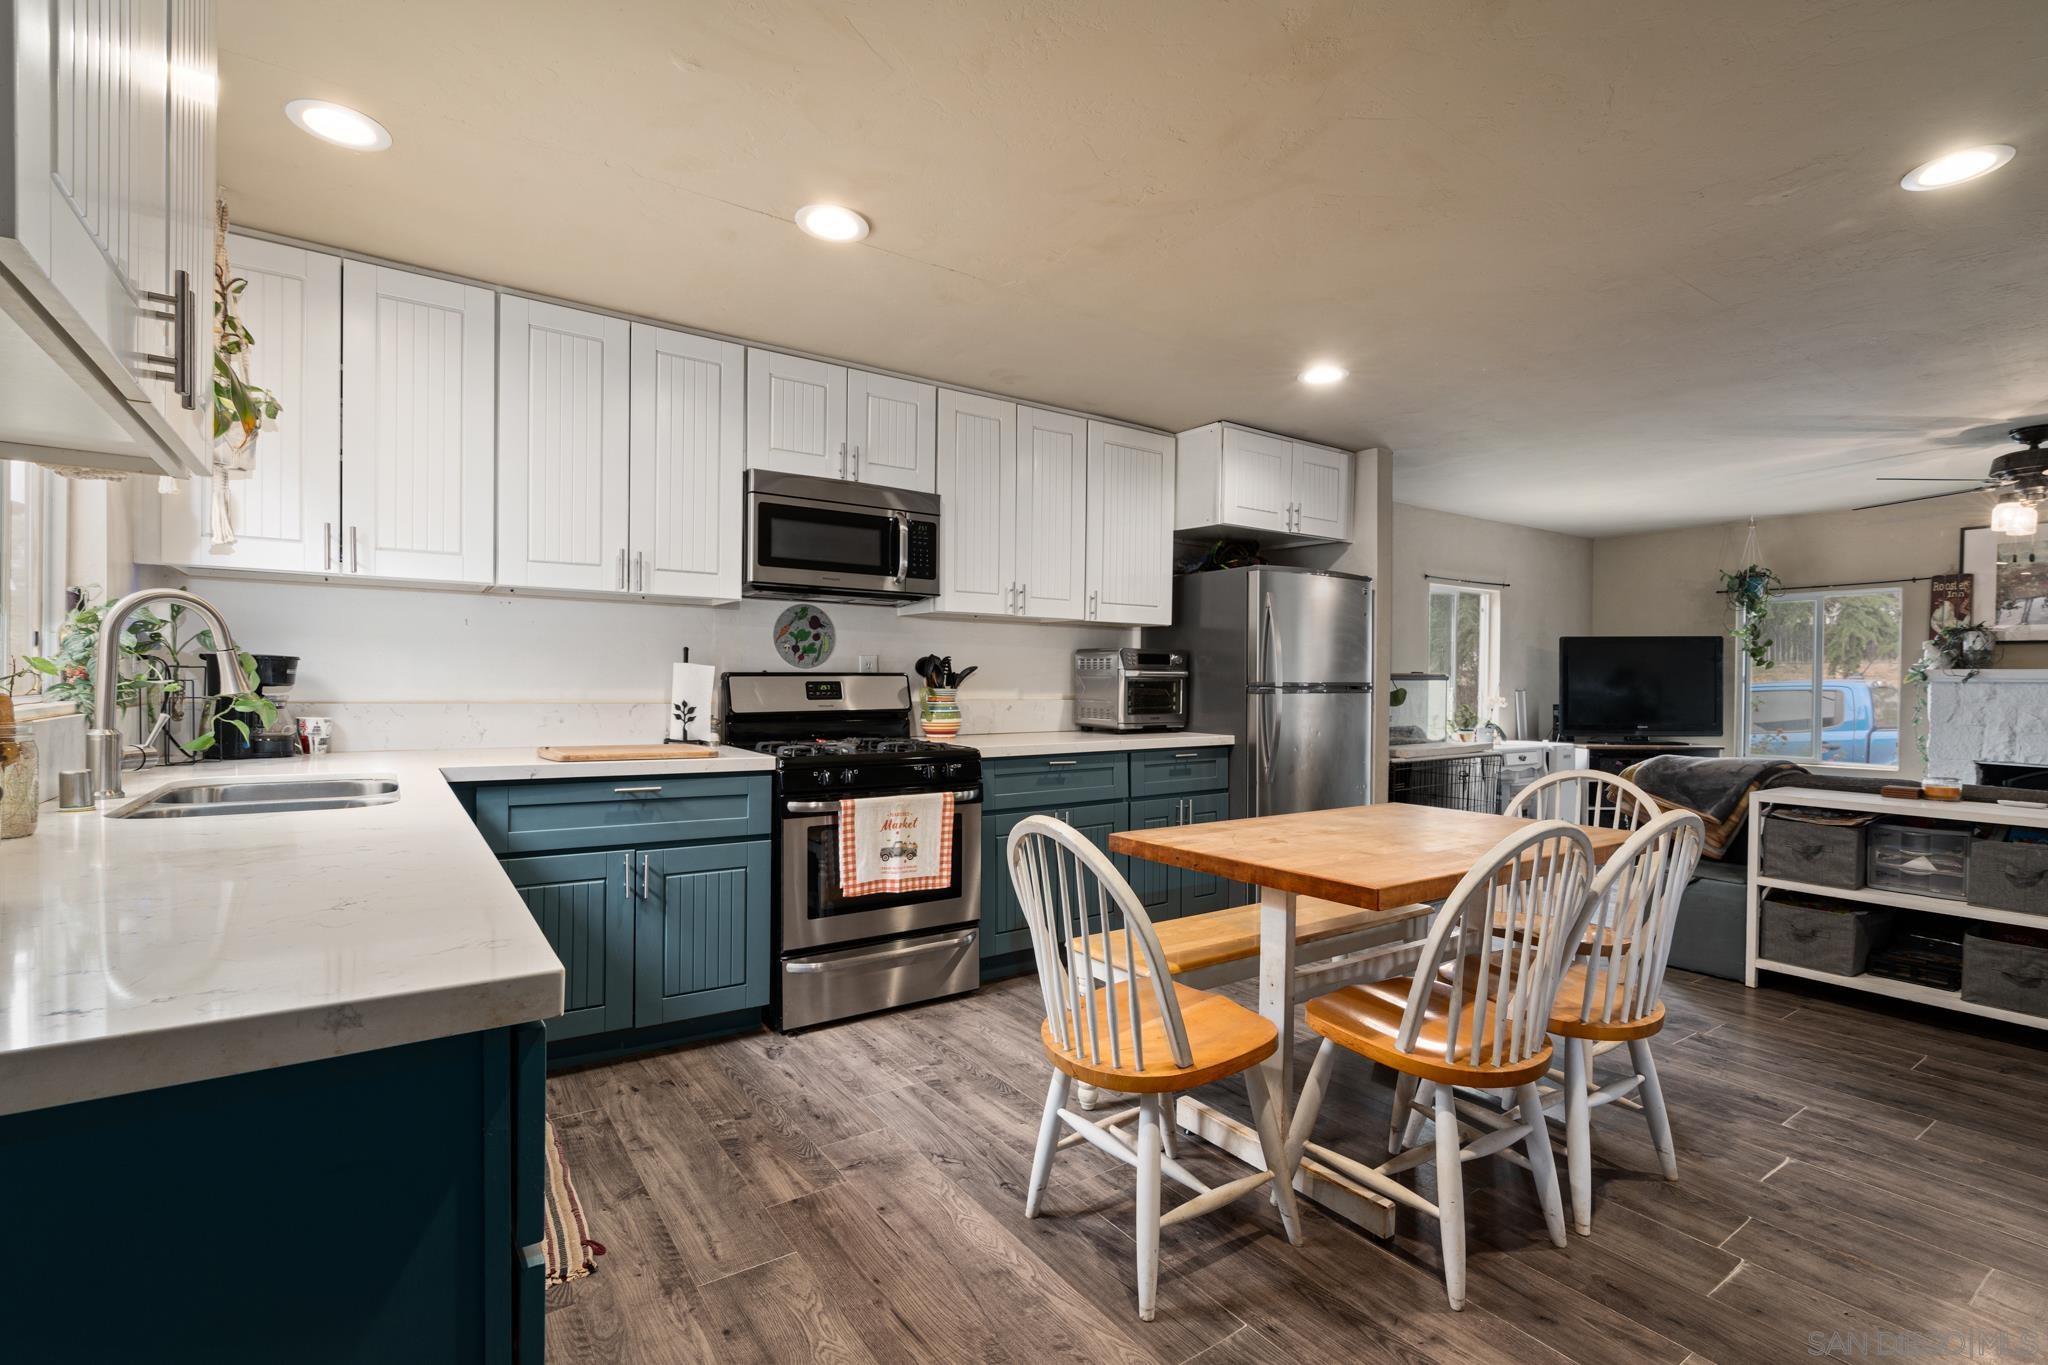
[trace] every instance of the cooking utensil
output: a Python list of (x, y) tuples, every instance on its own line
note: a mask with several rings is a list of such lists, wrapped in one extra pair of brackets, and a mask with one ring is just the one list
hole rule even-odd
[(978, 666), (971, 666), (954, 676), (952, 684), (956, 688), (962, 685), (968, 677), (978, 670)]

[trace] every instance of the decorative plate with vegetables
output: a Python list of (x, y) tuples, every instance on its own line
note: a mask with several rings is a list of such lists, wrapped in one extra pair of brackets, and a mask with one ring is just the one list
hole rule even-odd
[(788, 608), (778, 616), (772, 636), (778, 653), (793, 666), (800, 668), (817, 668), (830, 657), (836, 642), (832, 619), (820, 608), (803, 602)]

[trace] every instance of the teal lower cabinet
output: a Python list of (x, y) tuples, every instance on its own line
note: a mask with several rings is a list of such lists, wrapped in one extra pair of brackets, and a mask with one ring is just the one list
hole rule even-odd
[(631, 852), (571, 853), (501, 859), (501, 864), (526, 903), (564, 967), (564, 1014), (546, 1023), (550, 1039), (565, 1040), (632, 1026), (635, 1021), (633, 968), (636, 900), (629, 894), (629, 871), (634, 864)]
[[(1114, 832), (1229, 819), (1229, 749), (1212, 747), (1193, 751), (1090, 752), (1076, 755), (988, 760), (984, 763), (982, 954), (985, 974), (992, 976), (1029, 968), (1030, 938), (1012, 887), (1005, 855), (1009, 834), (1027, 815), (1045, 814), (1064, 819), (1105, 852)], [(1151, 918), (1161, 920), (1242, 904), (1249, 896), (1239, 884), (1150, 862), (1111, 855)]]
[(130, 1361), (153, 1365), (417, 1361), (536, 1365), (543, 1359), (544, 1271), (520, 1251), (543, 1240), (545, 1085), (541, 1028), (529, 1023), (0, 1117), (0, 1167), (8, 1171), (7, 1215), (35, 1244), (0, 1276), (0, 1358), (11, 1362)]
[(770, 845), (764, 840), (663, 849), (639, 855), (647, 864), (635, 918), (633, 1024), (660, 1024), (767, 1006), (770, 986)]
[[(575, 1053), (637, 1044), (634, 1031), (718, 1019), (767, 1007), (773, 978), (771, 955), (772, 873), (769, 776), (745, 774), (641, 781), (630, 779), (502, 784), (475, 788), (471, 807), (485, 835), (565, 968), (565, 1012), (545, 1023), (550, 1044), (575, 1042)], [(681, 1030), (668, 1027), (639, 1041), (666, 1041)], [(597, 848), (607, 833), (616, 842)]]

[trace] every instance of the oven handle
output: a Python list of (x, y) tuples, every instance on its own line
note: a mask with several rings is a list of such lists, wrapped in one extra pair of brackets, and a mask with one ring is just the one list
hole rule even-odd
[[(834, 814), (839, 810), (840, 801), (801, 801), (788, 803), (784, 809), (788, 814), (801, 815)], [(958, 803), (966, 803), (978, 800), (980, 793), (978, 788), (970, 788), (950, 793)]]
[(783, 970), (791, 974), (812, 974), (831, 970), (866, 967), (879, 963), (886, 963), (940, 951), (972, 945), (977, 940), (978, 930), (968, 930), (946, 939), (852, 957), (807, 961), (784, 961)]

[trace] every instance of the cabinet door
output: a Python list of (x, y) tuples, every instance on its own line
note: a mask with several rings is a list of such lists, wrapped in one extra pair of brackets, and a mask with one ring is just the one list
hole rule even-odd
[(1230, 525), (1276, 532), (1291, 530), (1292, 474), (1296, 444), (1284, 438), (1227, 425), (1222, 428), (1222, 520)]
[(634, 323), (632, 330), (631, 511), (630, 556), (636, 590), (668, 596), (736, 601), (741, 590), (745, 432), (745, 349), (737, 344)]
[(636, 914), (634, 1023), (648, 1025), (766, 1006), (771, 982), (769, 840), (694, 845), (639, 853)]
[(863, 483), (929, 493), (937, 491), (936, 454), (936, 389), (933, 385), (857, 370), (847, 371), (846, 391), (849, 476)]
[[(104, 356), (111, 357), (124, 397), (163, 408), (171, 385), (140, 359), (145, 353), (172, 354), (173, 333), (140, 298), (143, 291), (171, 292), (167, 171), (170, 7), (166, 0), (47, 0), (39, 5), (9, 7), (16, 43), (49, 44), (49, 232), (46, 265), (51, 282)], [(210, 272), (190, 282), (197, 299), (210, 298)], [(33, 48), (13, 55), (40, 66)], [(8, 136), (34, 136), (26, 127)]]
[(183, 445), (198, 459), (209, 459), (212, 446), (213, 294), (218, 187), (216, 149), (218, 90), (214, 4), (209, 0), (174, 0), (169, 9), (165, 206), (168, 257), (164, 290), (173, 287), (177, 271), (184, 271), (189, 292), (185, 344), (189, 354), (189, 393), (177, 396), (170, 385), (159, 385), (152, 397)]
[(628, 560), (628, 389), (630, 369), (630, 325), (620, 319), (506, 295), (499, 302), (497, 509), (497, 581), (508, 585), (594, 591), (625, 591), (631, 587)]
[(561, 1016), (547, 1021), (547, 1036), (556, 1041), (633, 1025), (633, 923), (629, 873), (638, 873), (633, 852), (623, 850), (504, 859), (501, 864), (564, 967), (564, 1008)]
[(1297, 534), (1347, 542), (1351, 537), (1353, 456), (1348, 452), (1302, 442), (1293, 442), (1292, 500), (1295, 505), (1294, 529)]
[[(1131, 860), (1128, 878), (1147, 914), (1156, 921), (1174, 918), (1183, 913), (1183, 887), (1187, 876), (1181, 869), (1142, 858)], [(1163, 797), (1132, 801), (1129, 805), (1129, 829), (1143, 831), (1170, 828), (1183, 823), (1185, 798)]]
[(348, 261), (343, 266), (343, 353), (346, 358), (343, 421), (343, 530), (337, 548), (337, 561), (346, 572), (389, 578), (488, 584), (494, 576), (494, 296), (485, 289), (377, 265)]
[[(1015, 507), (1016, 579), (1020, 587), (1020, 614), (1044, 620), (1080, 620), (1085, 616), (1087, 583), (1086, 512), (1089, 493), (1087, 423), (1085, 419), (1029, 407), (1018, 408), (1017, 471)], [(945, 513), (950, 527), (951, 509)]]
[[(1032, 950), (1031, 937), (1015, 893), (1007, 860), (1007, 845), (1010, 834), (1025, 818), (1037, 814), (1051, 815), (1072, 824), (1088, 840), (1107, 853), (1109, 835), (1127, 827), (1128, 807), (1122, 800), (1071, 807), (1049, 807), (983, 814), (983, 876), (981, 957), (988, 959)], [(1111, 859), (1118, 869), (1130, 875), (1125, 857), (1112, 854)], [(1091, 913), (1091, 926), (1099, 925), (1099, 919)]]
[(1014, 615), (1017, 578), (1014, 525), (1018, 411), (1016, 404), (942, 389), (939, 394), (939, 490), (942, 501), (940, 610), (951, 612)]
[(846, 418), (847, 371), (841, 366), (750, 347), (747, 352), (747, 467), (829, 478), (848, 478)]
[(281, 412), (258, 432), (252, 474), (225, 483), (235, 543), (221, 554), (212, 552), (213, 501), (210, 479), (187, 480), (159, 499), (163, 559), (168, 563), (282, 571), (325, 572), (336, 568), (340, 526), (341, 262), (333, 256), (231, 234), (228, 240), (231, 273), (247, 283), (240, 296), (239, 316), (257, 342), (248, 356), (250, 381), (276, 395)]
[[(1184, 915), (1202, 914), (1245, 903), (1252, 898), (1241, 884), (1209, 874), (1180, 869), (1180, 913)], [(1182, 822), (1197, 824), (1212, 823), (1231, 819), (1228, 793), (1215, 792), (1186, 797), (1186, 813)]]
[(1174, 438), (1090, 420), (1086, 521), (1087, 619), (1120, 624), (1163, 625), (1171, 622), (1172, 528), (1174, 497)]

